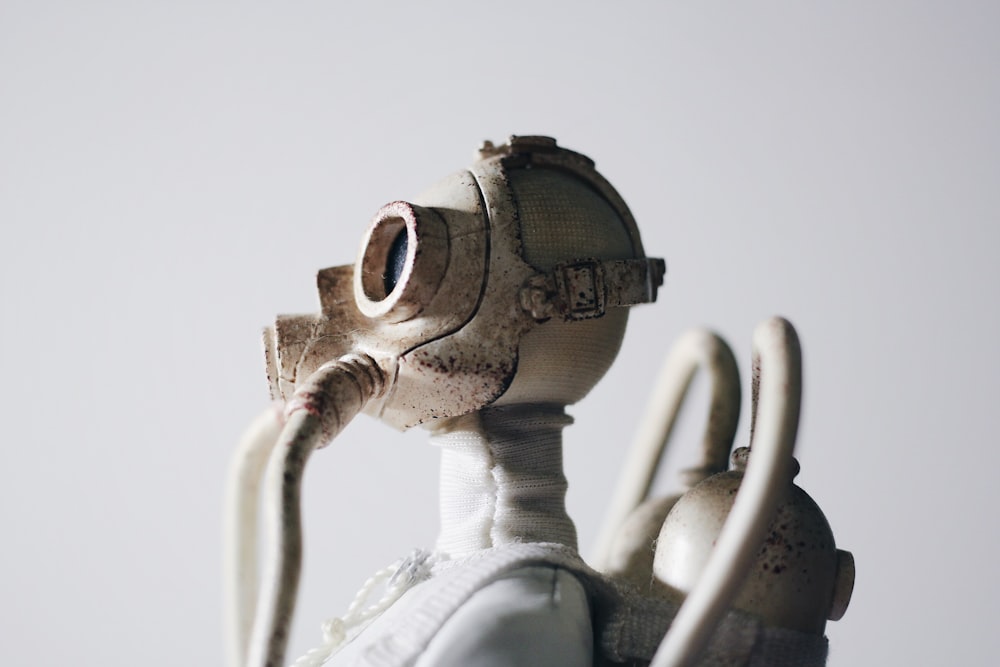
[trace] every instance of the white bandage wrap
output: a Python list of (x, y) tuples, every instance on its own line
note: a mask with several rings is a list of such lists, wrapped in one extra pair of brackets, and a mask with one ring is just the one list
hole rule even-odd
[(558, 543), (575, 549), (577, 544), (576, 529), (565, 509), (566, 480), (562, 468), (562, 429), (572, 421), (558, 405), (534, 405), (489, 408), (480, 412), (450, 420), (432, 435), (432, 442), (442, 450), (440, 493), (441, 531), (435, 549), (455, 558), (477, 550), (517, 543), (539, 542)]

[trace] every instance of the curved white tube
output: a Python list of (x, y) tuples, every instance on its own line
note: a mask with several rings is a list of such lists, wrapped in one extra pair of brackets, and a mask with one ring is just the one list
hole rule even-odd
[(313, 450), (329, 443), (364, 407), (369, 401), (383, 393), (385, 374), (371, 357), (350, 355), (322, 366), (298, 389), (286, 408), (287, 421), (267, 466), (267, 512), (265, 518), (268, 528), (270, 547), (259, 596), (248, 652), (247, 667), (282, 667), (296, 598), (301, 567), (302, 545), (301, 514), (301, 482), (305, 464)]
[(753, 360), (755, 380), (754, 430), (751, 443), (752, 451), (739, 491), (710, 558), (698, 582), (684, 602), (651, 662), (649, 667), (678, 667), (694, 664), (741, 586), (761, 544), (781, 497), (786, 491), (792, 471), (792, 459), (800, 412), (802, 379), (800, 346), (795, 330), (787, 320), (775, 317), (758, 326), (753, 336)]
[(616, 534), (630, 513), (647, 497), (676, 421), (696, 371), (700, 368), (708, 372), (711, 385), (709, 416), (702, 440), (702, 460), (697, 468), (687, 471), (689, 485), (726, 468), (738, 422), (740, 407), (740, 384), (738, 367), (731, 349), (717, 334), (706, 329), (694, 329), (687, 332), (673, 345), (663, 366), (617, 483), (609, 509), (606, 514), (591, 563), (598, 570), (606, 569)]
[(284, 420), (281, 405), (275, 404), (256, 418), (246, 430), (232, 459), (227, 482), (224, 535), (224, 562), (225, 596), (224, 608), (228, 657), (230, 667), (241, 667), (245, 663), (247, 646), (252, 628), (257, 596), (257, 552), (259, 489), (267, 461), (280, 435)]

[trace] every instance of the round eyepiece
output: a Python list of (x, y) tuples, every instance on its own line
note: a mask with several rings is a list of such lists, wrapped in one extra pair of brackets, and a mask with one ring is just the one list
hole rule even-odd
[(407, 271), (412, 262), (408, 262), (409, 240), (410, 232), (403, 217), (391, 215), (376, 217), (369, 230), (359, 263), (358, 272), (364, 297), (373, 302), (380, 302), (389, 297), (398, 285), (405, 284)]
[(435, 211), (403, 202), (394, 202), (385, 206), (376, 214), (363, 240), (361, 254), (355, 268), (355, 297), (360, 310), (368, 317), (384, 319), (391, 322), (404, 321), (417, 315), (430, 301), (436, 292), (447, 266), (448, 254), (448, 238), (446, 224)]

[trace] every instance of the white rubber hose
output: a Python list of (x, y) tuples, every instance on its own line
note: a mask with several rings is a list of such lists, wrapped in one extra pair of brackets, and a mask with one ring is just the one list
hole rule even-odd
[(304, 467), (312, 451), (329, 443), (370, 401), (383, 393), (385, 376), (374, 360), (367, 356), (349, 355), (320, 367), (297, 391), (286, 407), (286, 424), (268, 462), (265, 481), (267, 493), (265, 521), (268, 527), (269, 549), (248, 649), (247, 667), (282, 667), (297, 594), (302, 558), (301, 484)]

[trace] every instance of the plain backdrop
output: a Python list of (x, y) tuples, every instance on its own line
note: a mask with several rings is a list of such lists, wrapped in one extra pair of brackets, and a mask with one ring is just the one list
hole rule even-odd
[[(244, 426), (268, 403), (258, 333), (276, 314), (313, 311), (315, 270), (353, 261), (366, 223), (382, 203), (410, 196), (470, 162), (481, 140), (544, 133), (592, 157), (631, 205), (650, 255), (666, 257), (669, 273), (659, 303), (635, 309), (618, 363), (587, 400), (570, 409), (577, 422), (565, 432), (570, 506), (585, 550), (592, 544), (628, 442), (669, 343), (690, 326), (709, 325), (730, 340), (747, 375), (751, 331), (761, 319), (782, 313), (796, 324), (805, 350), (805, 397), (798, 449), (801, 485), (824, 507), (840, 545), (857, 557), (857, 587), (845, 619), (828, 625), (832, 665), (992, 665), (1000, 648), (1000, 588), (994, 417), (1000, 392), (998, 292), (1000, 285), (1000, 6), (990, 2), (774, 2), (740, 3), (452, 2), (2, 2), (0, 6), (0, 404), (1, 418), (0, 664), (217, 665), (223, 661), (221, 614), (221, 505), (227, 460)], [(437, 455), (419, 429), (404, 435), (362, 416), (331, 446), (314, 456), (305, 481), (306, 563), (290, 659), (319, 643), (321, 620), (341, 614), (367, 575), (436, 536)], [(696, 390), (671, 459), (676, 468), (692, 457), (704, 412), (704, 388)], [(677, 486), (668, 470), (662, 488)]]

